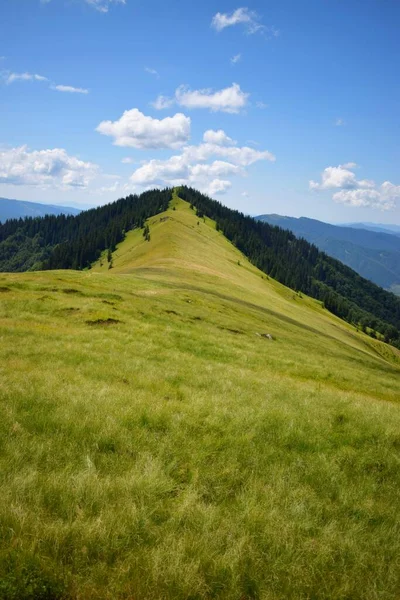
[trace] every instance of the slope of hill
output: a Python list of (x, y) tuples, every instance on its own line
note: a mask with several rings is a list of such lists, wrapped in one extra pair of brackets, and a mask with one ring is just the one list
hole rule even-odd
[[(216, 220), (218, 229), (259, 268), (288, 287), (308, 294), (322, 301), (330, 311), (376, 336), (378, 332), (386, 341), (400, 346), (400, 302), (394, 295), (363, 279), (352, 270), (321, 252), (316, 247), (288, 232), (253, 219), (226, 207), (195, 190), (184, 186), (180, 188), (180, 196), (196, 208), (198, 217), (205, 215)], [(84, 212), (75, 217), (47, 217), (43, 219), (10, 220), (0, 227), (0, 271), (14, 271), (66, 268), (80, 269), (89, 267), (106, 250), (109, 258), (118, 242), (122, 241), (128, 232), (142, 227), (145, 219), (162, 211), (169, 205), (173, 189), (147, 191), (139, 196), (129, 196), (111, 204)]]
[(399, 585), (399, 504), (400, 352), (355, 330), (322, 307), (321, 303), (287, 288), (263, 274), (217, 230), (215, 222), (199, 216), (175, 195), (168, 209), (147, 219), (148, 230), (131, 230), (110, 256), (105, 251), (91, 270), (0, 274), (0, 372), (1, 442), (0, 465), (0, 597), (20, 599), (196, 599), (370, 599), (397, 600)]
[(68, 215), (76, 215), (81, 212), (79, 209), (68, 207), (30, 202), (4, 198), (0, 198), (0, 222), (4, 222), (9, 219), (16, 219), (28, 217), (42, 217), (48, 214), (57, 215), (63, 214)]
[(306, 218), (295, 218), (276, 215), (259, 215), (257, 219), (292, 231), (296, 236), (300, 236), (314, 244), (320, 249), (344, 263), (356, 271), (362, 276), (387, 289), (400, 284), (400, 237), (383, 231), (375, 231), (358, 228), (331, 225), (317, 220)]

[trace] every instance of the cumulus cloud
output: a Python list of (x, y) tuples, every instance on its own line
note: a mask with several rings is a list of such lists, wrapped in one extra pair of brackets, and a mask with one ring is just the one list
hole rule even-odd
[(19, 81), (40, 81), (38, 82), (48, 81), (48, 79), (42, 75), (29, 73), (27, 72), (23, 72), (25, 73), (8, 73), (6, 77), (6, 83), (9, 84)]
[(338, 203), (360, 208), (371, 208), (385, 210), (393, 210), (396, 206), (397, 199), (400, 198), (400, 186), (397, 186), (388, 181), (385, 182), (379, 186), (372, 180), (366, 179), (357, 179), (355, 173), (351, 172), (358, 167), (356, 163), (351, 162), (335, 167), (328, 167), (322, 172), (321, 179), (321, 183), (310, 180), (310, 189), (315, 190), (338, 190), (333, 195), (333, 200)]
[(231, 13), (217, 13), (212, 17), (211, 27), (219, 32), (228, 27), (239, 25), (243, 25), (247, 33), (252, 34), (262, 31), (265, 27), (260, 23), (260, 19), (257, 13), (246, 7), (242, 7), (235, 10)]
[(244, 167), (248, 167), (256, 162), (264, 160), (272, 162), (276, 160), (274, 155), (268, 151), (259, 151), (246, 146), (241, 147), (233, 146), (225, 146), (213, 143), (204, 143), (197, 146), (186, 146), (182, 152), (188, 161), (196, 162), (200, 162), (208, 160), (213, 156), (217, 156), (228, 160), (234, 164)]
[(267, 109), (268, 108), (268, 104), (265, 103), (261, 101), (257, 101), (256, 103), (256, 107), (263, 110), (263, 109)]
[(92, 163), (83, 161), (73, 156), (68, 155), (66, 151), (59, 148), (35, 151), (31, 151), (25, 146), (0, 151), (0, 183), (6, 184), (64, 188), (86, 188), (90, 182), (98, 173), (98, 166)]
[(69, 93), (88, 94), (89, 90), (84, 88), (80, 88), (71, 86), (61, 85), (56, 85), (52, 86), (52, 90), (53, 89), (60, 92)]
[(114, 145), (144, 149), (179, 148), (187, 142), (190, 136), (191, 120), (182, 113), (177, 113), (173, 117), (169, 117), (159, 120), (143, 114), (136, 108), (125, 111), (118, 121), (102, 121), (95, 130), (100, 133), (114, 138)]
[(314, 181), (310, 180), (310, 188), (316, 190), (323, 190), (335, 188), (345, 188), (349, 189), (358, 187), (358, 183), (355, 174), (351, 171), (349, 169), (348, 165), (353, 163), (347, 163), (347, 165), (340, 165), (337, 167), (327, 167), (323, 172), (321, 177), (322, 181), (318, 183)]
[(241, 59), (241, 55), (240, 53), (235, 55), (230, 59), (231, 64), (234, 65), (238, 63)]
[(339, 127), (345, 125), (345, 121), (341, 118), (337, 118), (335, 122), (335, 126)]
[(258, 161), (272, 161), (276, 158), (268, 151), (261, 152), (247, 147), (237, 147), (235, 142), (222, 130), (208, 130), (203, 135), (204, 142), (196, 146), (185, 146), (180, 154), (171, 157), (165, 160), (152, 160), (146, 161), (131, 175), (131, 182), (138, 186), (161, 185), (169, 185), (173, 186), (187, 184), (192, 185), (211, 195), (226, 192), (231, 186), (231, 182), (226, 178), (237, 175), (246, 176), (246, 167)]
[(213, 112), (239, 113), (247, 104), (249, 94), (242, 91), (239, 84), (234, 83), (229, 87), (216, 91), (209, 89), (191, 90), (188, 86), (182, 85), (177, 88), (173, 97), (160, 95), (151, 105), (158, 110), (169, 108), (173, 105), (176, 104), (189, 109), (207, 109)]
[(205, 191), (208, 195), (212, 196), (218, 194), (222, 194), (226, 192), (227, 190), (231, 188), (232, 184), (229, 180), (213, 179), (208, 186)]
[(176, 90), (175, 97), (178, 104), (191, 109), (200, 108), (205, 108), (215, 112), (220, 111), (230, 113), (237, 113), (246, 106), (249, 94), (242, 91), (238, 84), (233, 83), (232, 86), (216, 91), (209, 89), (191, 90), (185, 86), (181, 86)]
[(208, 130), (204, 133), (203, 137), (203, 141), (207, 143), (214, 144), (221, 146), (229, 146), (237, 144), (233, 139), (226, 135), (225, 131), (221, 130)]

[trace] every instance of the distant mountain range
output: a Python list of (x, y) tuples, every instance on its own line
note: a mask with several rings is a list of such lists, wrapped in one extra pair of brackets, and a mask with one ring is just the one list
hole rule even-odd
[(353, 223), (339, 224), (339, 226), (352, 227), (350, 228), (364, 229), (372, 231), (383, 232), (389, 233), (400, 236), (400, 225), (383, 224), (379, 224), (371, 223), (365, 222), (367, 223)]
[[(386, 289), (399, 293), (400, 287), (400, 226), (365, 224), (366, 229), (361, 228), (361, 224), (346, 225), (340, 226), (328, 224), (320, 221), (303, 217), (299, 218), (288, 217), (274, 214), (260, 215), (256, 219), (290, 230), (298, 237), (302, 237), (312, 243), (332, 257), (336, 258), (359, 273), (359, 274)], [(384, 232), (383, 228), (391, 228), (390, 234), (388, 229)]]
[(56, 215), (65, 214), (76, 215), (81, 212), (79, 209), (68, 207), (30, 202), (4, 198), (0, 198), (0, 222), (4, 223), (6, 220), (15, 218), (36, 217), (41, 217), (50, 214)]

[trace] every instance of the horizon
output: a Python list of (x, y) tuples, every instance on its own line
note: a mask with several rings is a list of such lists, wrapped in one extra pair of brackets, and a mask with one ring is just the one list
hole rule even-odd
[(182, 7), (176, 0), (166, 7), (160, 0), (153, 0), (140, 7), (132, 0), (20, 0), (19, 4), (6, 0), (0, 9), (2, 40), (0, 47), (0, 196), (85, 210), (155, 186), (192, 185), (230, 207), (252, 215), (277, 214), (311, 218), (334, 224), (366, 222), (381, 225), (400, 224), (400, 180), (398, 176), (399, 151), (396, 132), (400, 123), (396, 100), (400, 88), (396, 75), (398, 71), (400, 6), (369, 0), (362, 7), (355, 0), (331, 5), (311, 0), (305, 8), (292, 0), (271, 1), (267, 7), (259, 0), (245, 6), (220, 0)]
[[(345, 226), (350, 227), (353, 225), (378, 226), (399, 227), (400, 229), (400, 224), (394, 223), (387, 223), (362, 221), (340, 222), (321, 221), (320, 219), (316, 219), (302, 214), (300, 217), (294, 217), (290, 215), (275, 213), (252, 214), (240, 211), (253, 218), (264, 216), (275, 216), (284, 218), (305, 219), (316, 220), (329, 225), (338, 226)], [(37, 204), (45, 206), (51, 206), (59, 208), (75, 209), (84, 211), (99, 207), (103, 205), (82, 206), (74, 206), (72, 203), (68, 204), (58, 204), (54, 202), (37, 202), (29, 200), (24, 200), (13, 198), (6, 198), (0, 197), (0, 200), (6, 200), (27, 203)], [(118, 197), (114, 200), (111, 200), (105, 204), (111, 203), (117, 201)], [(386, 229), (387, 234), (391, 232)], [(221, 201), (224, 205), (224, 201), (218, 200)]]

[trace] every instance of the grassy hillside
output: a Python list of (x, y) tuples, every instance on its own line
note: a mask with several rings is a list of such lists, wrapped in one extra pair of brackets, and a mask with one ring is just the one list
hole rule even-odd
[(299, 295), (263, 275), (240, 254), (207, 219), (198, 219), (189, 206), (175, 196), (169, 210), (149, 219), (150, 241), (145, 241), (140, 230), (131, 231), (114, 252), (111, 270), (105, 254), (89, 272), (59, 271), (0, 275), (0, 389), (1, 405), (0, 434), (0, 598), (15, 599), (246, 599), (397, 599), (399, 587), (399, 557), (400, 360), (398, 351), (358, 332), (323, 309), (317, 301)]

